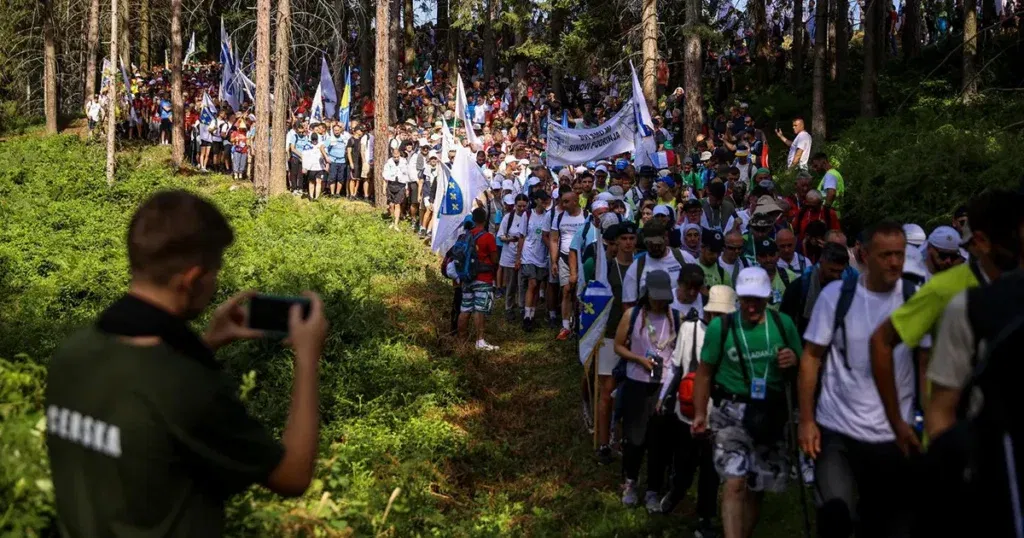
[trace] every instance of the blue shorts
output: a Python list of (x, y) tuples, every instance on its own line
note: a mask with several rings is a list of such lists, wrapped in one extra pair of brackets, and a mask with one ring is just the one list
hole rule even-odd
[(343, 183), (347, 178), (348, 167), (346, 163), (330, 163), (328, 175), (326, 179), (326, 183)]

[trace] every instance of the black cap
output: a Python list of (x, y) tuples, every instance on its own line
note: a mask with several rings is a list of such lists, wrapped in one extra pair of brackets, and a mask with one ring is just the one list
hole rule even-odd
[(618, 235), (636, 235), (638, 232), (638, 227), (635, 222), (629, 221), (623, 221), (617, 225), (618, 227)]
[(724, 237), (720, 231), (704, 228), (702, 231), (702, 236), (701, 240), (703, 245), (707, 247), (714, 252), (719, 252), (723, 250), (724, 246)]
[(966, 217), (968, 214), (968, 209), (967, 205), (958, 206), (954, 212), (954, 218), (958, 219), (962, 217)]
[(645, 177), (657, 177), (657, 169), (652, 166), (645, 165), (641, 166), (638, 172), (639, 175)]
[(602, 234), (602, 238), (606, 241), (610, 242), (615, 240), (621, 233), (621, 223), (610, 226), (604, 230)]
[(691, 209), (698, 209), (702, 207), (700, 201), (692, 198), (683, 203), (683, 211), (687, 211)]
[(767, 238), (766, 239), (760, 240), (757, 244), (756, 251), (758, 255), (764, 254), (771, 255), (777, 254), (778, 250), (777, 246), (774, 240)]
[(545, 200), (550, 199), (551, 196), (543, 189), (539, 189), (530, 193), (530, 197), (535, 200)]

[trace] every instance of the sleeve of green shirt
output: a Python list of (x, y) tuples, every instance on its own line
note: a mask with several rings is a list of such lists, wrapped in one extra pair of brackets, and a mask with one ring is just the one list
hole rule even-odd
[(264, 483), (283, 458), (284, 450), (278, 441), (272, 437), (266, 427), (248, 413), (237, 395), (237, 388), (224, 376), (218, 376), (224, 378), (205, 391), (199, 391), (184, 398), (194, 399), (191, 405), (185, 405), (168, 418), (170, 431), (175, 438), (185, 449), (186, 459), (204, 472), (211, 482), (217, 484), (220, 490), (233, 493), (242, 490), (255, 483)]
[(720, 348), (721, 344), (722, 328), (722, 318), (715, 318), (708, 326), (705, 332), (703, 345), (701, 351), (701, 362), (712, 366), (716, 366), (720, 363), (722, 353)]
[(946, 301), (937, 291), (937, 286), (924, 285), (910, 299), (891, 314), (891, 321), (902, 342), (912, 348), (918, 346), (923, 338), (931, 331), (938, 321), (946, 305)]

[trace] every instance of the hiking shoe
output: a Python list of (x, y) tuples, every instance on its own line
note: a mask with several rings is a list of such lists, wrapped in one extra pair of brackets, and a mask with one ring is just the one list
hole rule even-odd
[(685, 492), (681, 494), (677, 494), (675, 490), (671, 490), (660, 500), (660, 511), (663, 513), (671, 513), (682, 500), (685, 495)]
[(548, 328), (554, 329), (559, 327), (560, 325), (560, 321), (556, 318), (550, 317), (549, 316), (547, 326), (548, 324)]
[(586, 429), (591, 436), (594, 432), (594, 420), (589, 405), (586, 401), (581, 404), (583, 422)]
[(572, 333), (570, 329), (562, 328), (556, 337), (557, 340), (563, 341), (568, 340)]
[(695, 529), (693, 534), (694, 538), (716, 538), (720, 535), (710, 519), (700, 518), (696, 529)]
[(596, 452), (596, 457), (598, 465), (604, 466), (613, 464), (615, 462), (615, 458), (613, 453), (611, 449), (608, 445), (602, 445)]
[(534, 318), (523, 318), (522, 325), (524, 332), (532, 332), (534, 329)]
[(659, 498), (657, 492), (653, 491), (647, 491), (645, 494), (645, 505), (647, 510), (649, 514), (660, 513), (661, 511), (661, 503)]
[(494, 351), (499, 349), (500, 347), (489, 344), (483, 340), (478, 340), (476, 343), (476, 349), (486, 351)]
[(638, 497), (636, 491), (636, 484), (634, 480), (627, 479), (623, 486), (623, 490), (622, 503), (626, 506), (632, 507), (638, 505)]

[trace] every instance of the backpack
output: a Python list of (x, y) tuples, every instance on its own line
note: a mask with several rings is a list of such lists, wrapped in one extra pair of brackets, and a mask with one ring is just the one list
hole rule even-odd
[[(641, 292), (641, 288), (640, 284), (646, 264), (648, 253), (644, 252), (636, 259), (637, 267), (636, 275), (637, 289), (637, 298), (639, 299)], [(687, 264), (686, 263), (679, 249), (670, 247), (669, 250), (681, 267)]]
[[(580, 257), (581, 263), (584, 263), (591, 258), (595, 256), (596, 252), (594, 247), (594, 243), (586, 244), (586, 238), (592, 225), (592, 221), (588, 219), (581, 231), (582, 232), (584, 247), (583, 252), (580, 253)], [(616, 213), (619, 222), (622, 223), (622, 216)], [(597, 237), (598, 241), (602, 240), (601, 237)]]
[(483, 230), (474, 234), (468, 231), (462, 234), (446, 256), (451, 258), (455, 265), (459, 281), (465, 284), (473, 282), (479, 273), (491, 270), (491, 265), (480, 261), (476, 244), (477, 240), (486, 232)]
[(699, 365), (699, 362), (696, 350), (697, 338), (697, 332), (700, 321), (694, 319), (694, 334), (690, 354), (690, 360), (687, 368), (688, 373), (681, 378), (677, 392), (677, 400), (679, 405), (680, 413), (687, 418), (693, 419), (695, 414), (695, 408), (693, 398), (693, 390), (695, 381), (696, 371)]
[[(631, 346), (631, 339), (642, 307), (638, 305), (633, 307), (630, 315), (627, 336), (625, 344), (627, 348)], [(612, 377), (618, 381), (626, 379), (627, 375), (626, 366), (628, 361), (624, 360), (620, 360), (613, 369)], [(682, 318), (680, 314), (677, 310), (670, 308), (673, 319), (674, 325), (677, 335), (682, 322)]]

